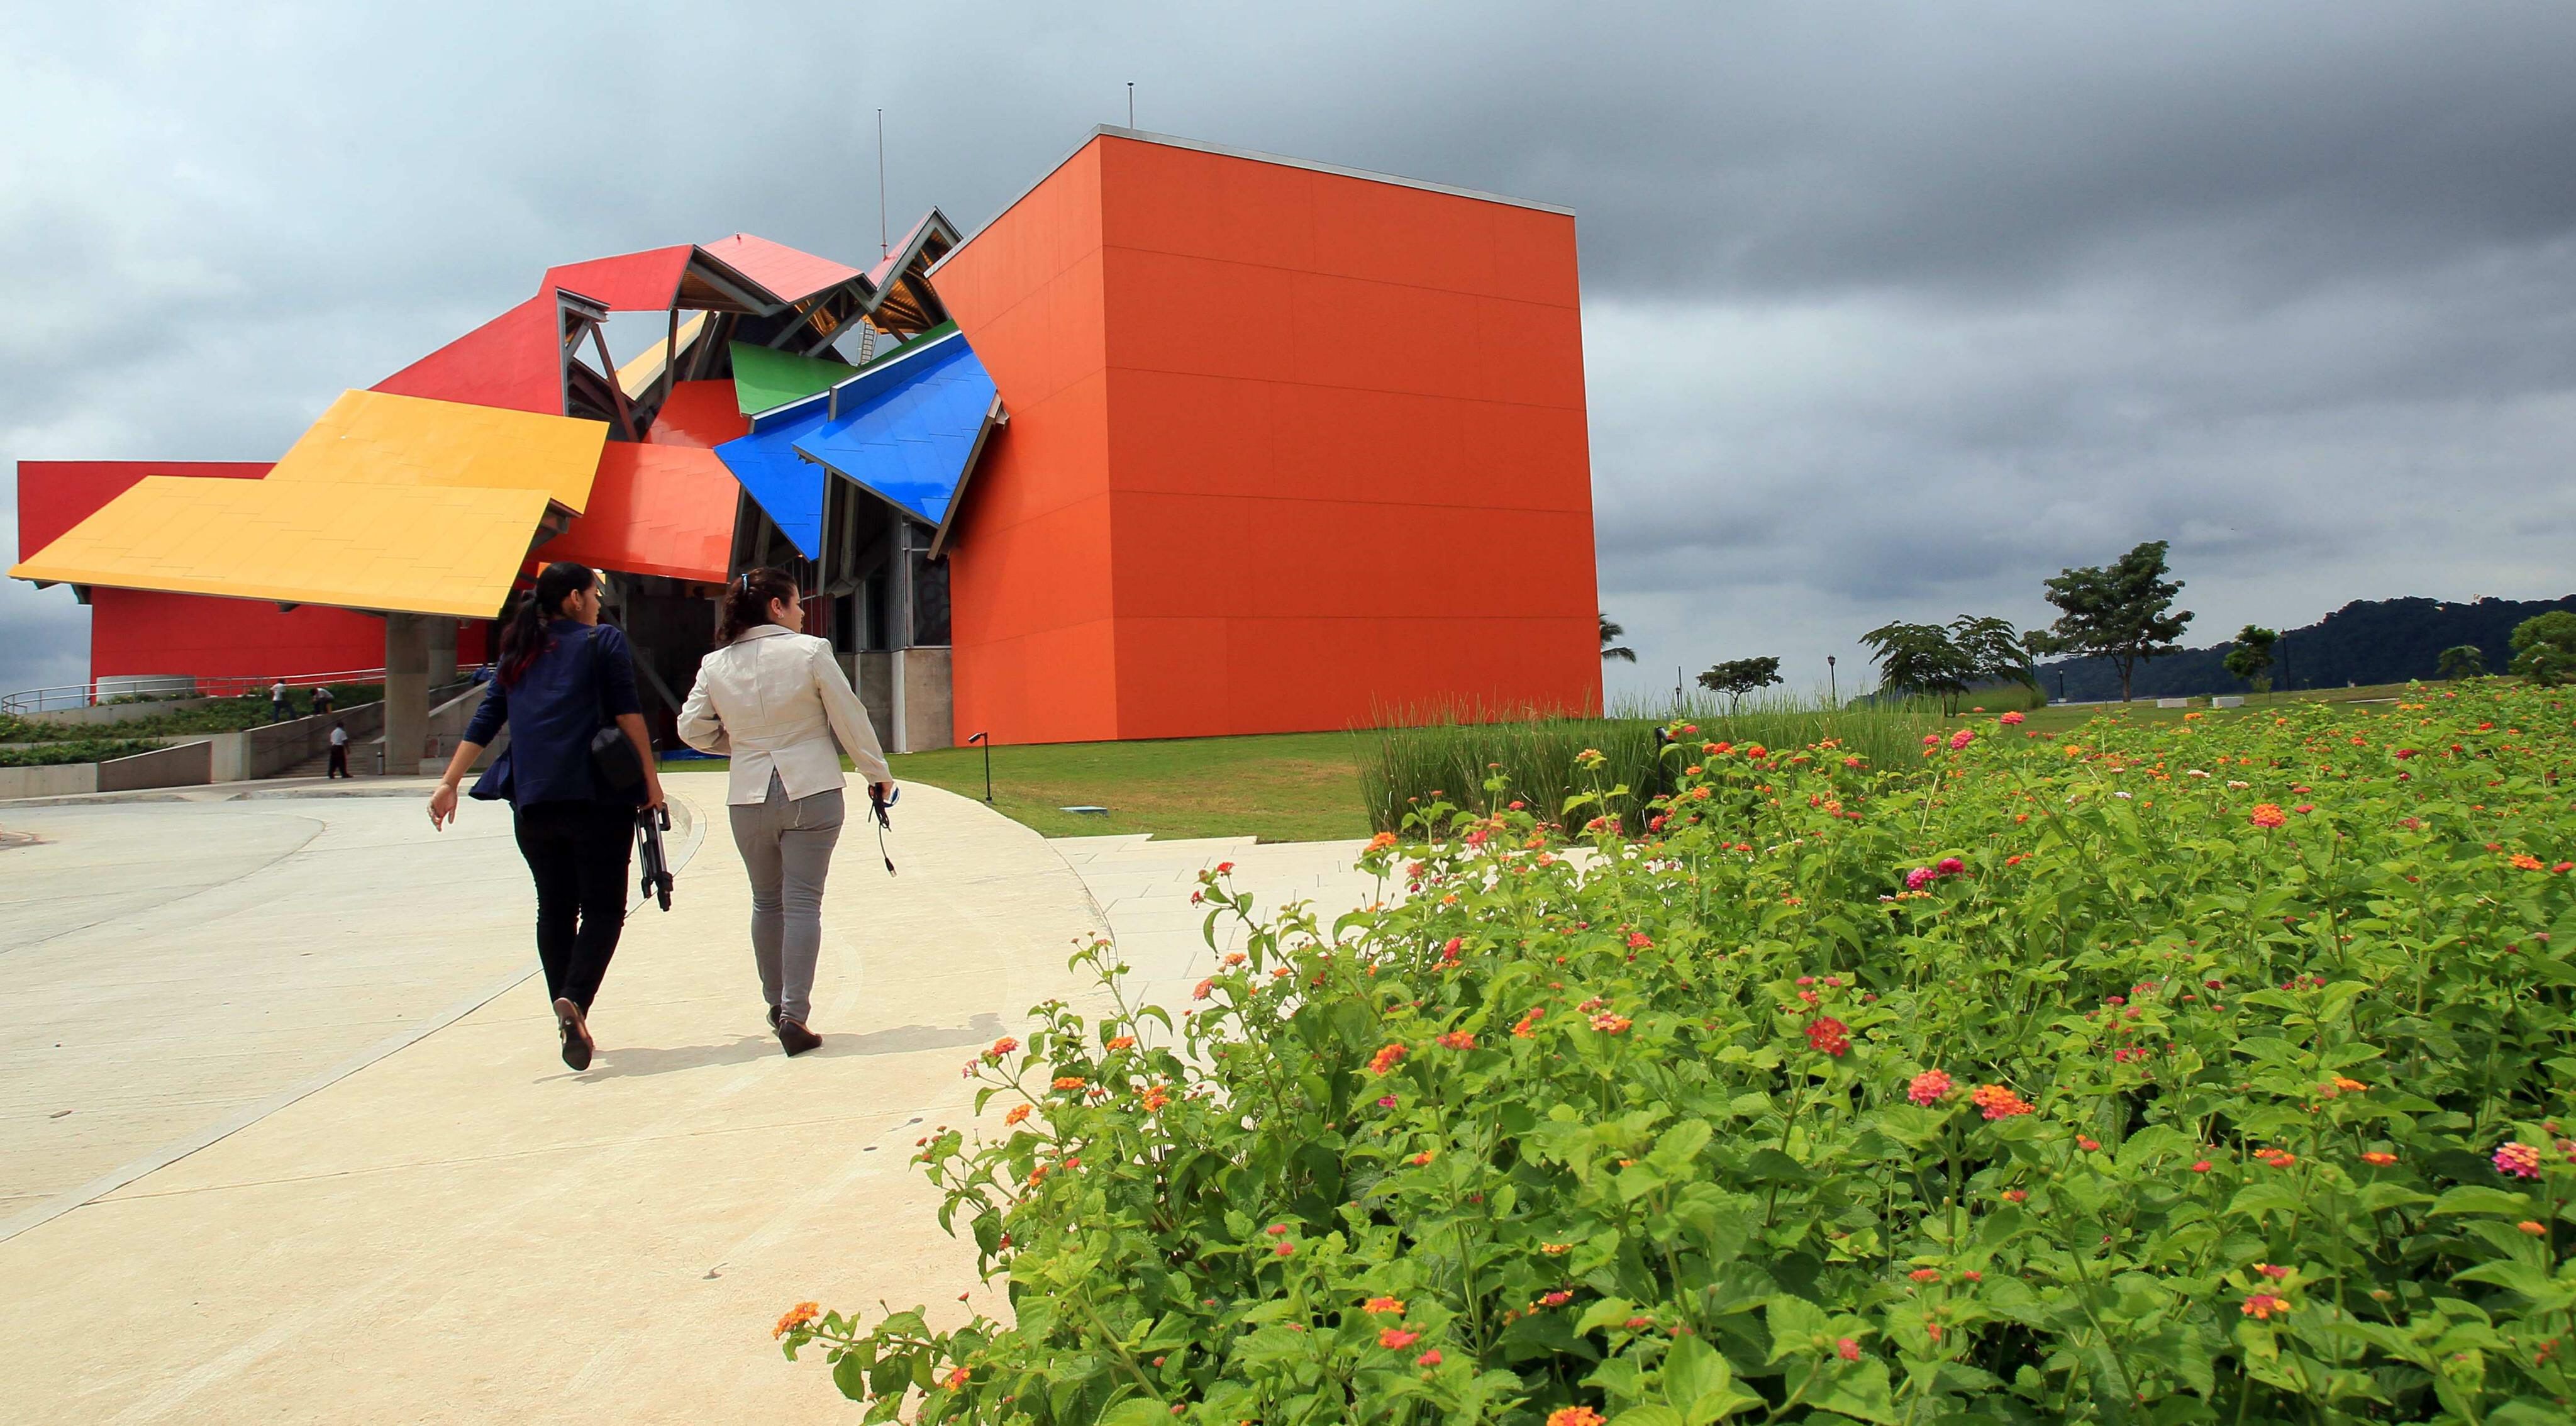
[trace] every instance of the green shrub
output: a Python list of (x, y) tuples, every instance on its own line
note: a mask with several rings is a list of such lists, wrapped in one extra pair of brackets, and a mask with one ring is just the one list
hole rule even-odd
[[(269, 699), (264, 689), (235, 698), (216, 699), (195, 707), (145, 714), (108, 724), (67, 724), (0, 714), (0, 743), (95, 740), (103, 736), (142, 737), (239, 731), (266, 725), (271, 719)], [(382, 700), (380, 684), (332, 684), (336, 713)], [(297, 717), (312, 713), (311, 690), (297, 688), (291, 701)]]
[(152, 741), (92, 737), (20, 746), (0, 746), (0, 767), (30, 767), (98, 762), (157, 750), (161, 745)]
[[(1828, 745), (1680, 745), (1650, 840), (1550, 838), (1533, 812), (1425, 808), (1363, 859), (1409, 895), (1327, 925), (1301, 911), (1265, 921), (1217, 868), (1202, 895), (1249, 932), (1180, 1015), (1114, 1000), (1097, 1021), (1062, 1003), (966, 1066), (1008, 1116), (931, 1137), (919, 1156), (990, 1274), (1007, 1276), (1014, 1320), (937, 1327), (919, 1310), (864, 1323), (805, 1304), (778, 1324), (789, 1353), (819, 1344), (870, 1421), (1327, 1422), (2298, 1422), (2567, 1420), (2576, 1272), (2576, 742), (2565, 700), (2491, 685), (2367, 708), (2288, 704), (2275, 716), (2095, 723), (2055, 740), (1992, 718), (1916, 749), (1901, 769)], [(1588, 820), (1613, 769), (1607, 750), (1583, 760), (1566, 824)], [(1120, 966), (1105, 943), (1082, 954), (1117, 991)]]

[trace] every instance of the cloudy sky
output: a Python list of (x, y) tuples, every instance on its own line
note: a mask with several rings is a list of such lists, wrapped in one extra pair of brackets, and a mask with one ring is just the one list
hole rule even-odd
[[(872, 255), (874, 109), (885, 107), (895, 225), (934, 202), (971, 229), (1137, 93), (1138, 126), (1567, 204), (1579, 210), (1602, 599), (1643, 657), (1612, 689), (1642, 694), (1720, 658), (1776, 653), (1803, 685), (1875, 623), (1977, 612), (2039, 622), (2044, 576), (2166, 537), (2205, 643), (2248, 621), (2301, 625), (2353, 598), (2576, 593), (2576, 6), (2539, 3), (1957, 3), (1564, 5), (556, 5), (12, 6), (0, 50), (0, 252), (16, 276), (0, 339), (0, 457), (274, 458), (342, 387), (367, 384), (525, 295), (546, 263), (749, 230), (845, 259)], [(67, 591), (0, 586), (0, 690), (83, 676), (86, 623)]]

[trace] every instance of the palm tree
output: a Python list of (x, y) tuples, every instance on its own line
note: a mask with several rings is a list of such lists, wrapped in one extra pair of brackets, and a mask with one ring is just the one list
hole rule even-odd
[(1604, 661), (1618, 660), (1633, 663), (1637, 660), (1634, 650), (1615, 642), (1624, 637), (1624, 628), (1602, 612), (1599, 616), (1601, 656)]

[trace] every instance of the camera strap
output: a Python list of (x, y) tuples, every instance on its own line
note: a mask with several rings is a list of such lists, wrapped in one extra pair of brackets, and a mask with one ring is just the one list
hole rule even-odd
[(889, 805), (876, 784), (870, 783), (869, 790), (872, 819), (876, 824), (881, 856), (889, 876), (896, 875), (896, 869), (887, 850), (885, 839), (890, 827)]

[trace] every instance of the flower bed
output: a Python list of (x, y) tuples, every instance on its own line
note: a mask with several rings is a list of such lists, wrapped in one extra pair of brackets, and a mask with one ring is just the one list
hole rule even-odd
[[(2566, 1421), (2575, 1283), (2576, 740), (2567, 703), (2538, 690), (2416, 694), (2387, 712), (2301, 707), (2273, 717), (2088, 727), (2054, 740), (1991, 718), (1889, 770), (1829, 743), (1778, 751), (1676, 731), (1675, 791), (1643, 844), (1600, 833), (1573, 859), (1526, 808), (1428, 815), (1416, 845), (1381, 836), (1368, 855), (1411, 895), (1335, 925), (1257, 915), (1219, 876), (1205, 888), (1212, 915), (1245, 917), (1249, 932), (1183, 1015), (1123, 1004), (1096, 1022), (1053, 1004), (1025, 1047), (1006, 1040), (968, 1066), (997, 1108), (989, 1138), (944, 1130), (920, 1154), (992, 1273), (1007, 1273), (1016, 1321), (935, 1330), (918, 1310), (863, 1323), (806, 1304), (778, 1325), (789, 1351), (819, 1344), (871, 1420), (1548, 1423), (2429, 1420)], [(1611, 786), (1544, 810), (1579, 825)]]

